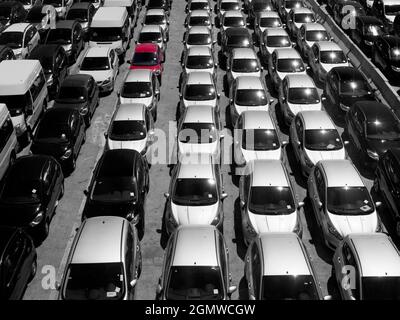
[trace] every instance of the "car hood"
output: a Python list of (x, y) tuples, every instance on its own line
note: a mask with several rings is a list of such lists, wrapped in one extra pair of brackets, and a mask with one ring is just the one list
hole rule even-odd
[(322, 110), (322, 106), (321, 103), (313, 104), (294, 104), (288, 103), (288, 105), (290, 109), (295, 115), (299, 112), (304, 111), (318, 111)]
[(209, 154), (214, 155), (218, 152), (219, 148), (218, 140), (214, 141), (216, 142), (208, 143), (183, 143), (179, 141), (178, 140), (179, 154), (179, 158), (186, 157), (191, 157), (192, 155), (203, 154)]
[(373, 214), (353, 216), (340, 215), (336, 215), (328, 213), (329, 218), (336, 230), (344, 237), (351, 233), (371, 233), (375, 232), (378, 224), (378, 221), (376, 212), (371, 213)]
[(255, 72), (234, 72), (232, 71), (231, 73), (233, 78), (235, 79), (240, 76), (250, 76), (261, 77), (261, 71)]
[(281, 148), (274, 150), (260, 151), (248, 150), (241, 148), (241, 151), (244, 159), (246, 163), (247, 163), (253, 160), (281, 160), (282, 153), (282, 149)]
[(269, 232), (292, 232), (295, 228), (298, 219), (297, 210), (292, 213), (287, 215), (264, 215), (254, 214), (249, 211), (249, 218), (251, 223), (253, 227), (258, 233)]
[(345, 150), (343, 147), (342, 149), (336, 150), (319, 151), (306, 149), (305, 150), (308, 157), (314, 164), (321, 160), (344, 160), (345, 158)]
[(8, 204), (4, 203), (0, 203), (0, 210), (1, 214), (0, 214), (2, 225), (22, 227), (28, 227), (30, 223), (40, 211), (41, 207), (41, 203), (34, 203), (28, 204), (24, 203), (22, 204), (16, 203)]
[(183, 99), (183, 103), (185, 107), (193, 105), (197, 105), (206, 106), (216, 107), (217, 105), (217, 99), (207, 100), (189, 100)]
[(177, 205), (172, 202), (171, 203), (172, 214), (179, 225), (200, 224), (207, 225), (211, 224), (213, 220), (217, 215), (219, 206), (218, 201), (216, 204), (204, 206), (183, 206)]
[(147, 139), (137, 140), (126, 140), (126, 141), (107, 139), (107, 144), (108, 148), (112, 150), (117, 149), (126, 149), (135, 150), (139, 152), (143, 151), (145, 149), (146, 145)]
[(35, 154), (42, 154), (52, 156), (56, 158), (56, 159), (61, 157), (66, 151), (69, 147), (69, 142), (65, 142), (58, 139), (35, 139), (32, 144), (31, 149), (32, 153)]
[(243, 106), (235, 104), (235, 106), (234, 104), (236, 110), (239, 115), (244, 112), (247, 111), (268, 111), (269, 107), (269, 105), (268, 104), (259, 106)]
[(79, 70), (78, 74), (82, 74), (91, 75), (97, 83), (105, 80), (108, 78), (112, 77), (113, 73), (112, 74), (112, 70), (97, 70), (99, 71), (93, 70), (89, 71), (83, 70)]
[(399, 145), (399, 141), (393, 140), (375, 140), (369, 139), (367, 143), (367, 148), (375, 152), (380, 156), (384, 154), (389, 148), (398, 147)]

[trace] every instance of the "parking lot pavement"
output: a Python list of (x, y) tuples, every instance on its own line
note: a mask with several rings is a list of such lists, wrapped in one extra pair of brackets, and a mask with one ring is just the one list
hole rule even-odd
[[(117, 100), (116, 91), (120, 87), (128, 68), (126, 61), (121, 67), (114, 92), (110, 96), (103, 97), (87, 132), (87, 138), (78, 158), (76, 171), (65, 180), (65, 194), (58, 207), (57, 212), (51, 224), (49, 236), (38, 249), (38, 273), (26, 291), (24, 299), (55, 299), (58, 291), (50, 289), (54, 283), (52, 275), (56, 274), (59, 281), (63, 271), (70, 245), (81, 220), (80, 211), (84, 198), (83, 191), (88, 185), (96, 160), (102, 151), (104, 143), (103, 133), (107, 129)], [(162, 164), (154, 164), (150, 171), (150, 190), (147, 197), (145, 234), (141, 242), (143, 261), (142, 273), (136, 288), (136, 299), (154, 299), (156, 287), (161, 271), (164, 252), (160, 244), (160, 231), (165, 202), (163, 193), (169, 190), (169, 168)], [(169, 122), (174, 120), (179, 99), (179, 95), (177, 86), (181, 68), (179, 61), (183, 47), (181, 42), (184, 32), (185, 0), (173, 0), (170, 20), (170, 38), (168, 43), (166, 59), (161, 88), (161, 99), (158, 105), (158, 119), (155, 127), (168, 132)], [(240, 212), (238, 210), (238, 189), (233, 178), (230, 174), (231, 168), (228, 164), (222, 166), (225, 190), (229, 196), (224, 201), (224, 237), (230, 251), (230, 265), (233, 281), (240, 289), (232, 295), (232, 299), (247, 298), (246, 286), (243, 276), (245, 248), (241, 236)], [(324, 295), (331, 294), (336, 297), (334, 282), (331, 278), (331, 260), (332, 254), (322, 243), (319, 231), (316, 226), (313, 214), (307, 205), (301, 216), (304, 229), (303, 240), (310, 254), (323, 289)], [(303, 201), (306, 196), (305, 182), (299, 175), (299, 171), (288, 146), (286, 150), (284, 160), (293, 180), (299, 201)], [(223, 92), (223, 77), (225, 71), (218, 69), (218, 89), (221, 94), (220, 103), (221, 120), (225, 123), (226, 107), (229, 101)], [(139, 19), (138, 25), (135, 29), (135, 37), (140, 29), (144, 8)], [(134, 40), (124, 60), (131, 58)], [(275, 102), (269, 110), (276, 120)], [(281, 132), (281, 140), (288, 140), (287, 136)], [(369, 190), (373, 183), (366, 179)], [(220, 48), (215, 45), (215, 56)], [(215, 28), (214, 32), (216, 37), (217, 32)]]

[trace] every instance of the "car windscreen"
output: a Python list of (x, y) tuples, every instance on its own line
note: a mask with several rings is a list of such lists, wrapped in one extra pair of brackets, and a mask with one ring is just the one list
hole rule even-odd
[(245, 22), (243, 17), (225, 17), (223, 21), (224, 26), (229, 27), (241, 27), (245, 26)]
[(185, 100), (196, 101), (203, 101), (216, 99), (216, 94), (214, 85), (210, 84), (190, 84), (192, 85), (187, 85), (185, 86), (184, 97)]
[(151, 25), (156, 25), (165, 24), (166, 22), (165, 16), (163, 15), (146, 15), (144, 20), (144, 24)]
[(99, 177), (94, 183), (94, 184), (91, 196), (91, 200), (95, 201), (106, 202), (120, 202), (135, 201), (136, 198), (134, 182), (132, 176), (127, 177), (121, 176), (116, 176), (114, 177)]
[(320, 61), (323, 63), (329, 64), (333, 64), (346, 63), (347, 61), (347, 59), (343, 51), (321, 51), (320, 54)]
[(289, 37), (287, 36), (268, 36), (266, 39), (266, 45), (269, 47), (278, 47), (276, 48), (285, 47), (291, 47), (291, 42)]
[(221, 272), (219, 267), (209, 266), (200, 266), (193, 265), (189, 266), (172, 266), (168, 278), (168, 284), (166, 290), (166, 296), (167, 300), (186, 300), (191, 299), (195, 300), (199, 299), (206, 300), (220, 300), (224, 298)]
[(400, 300), (400, 277), (396, 276), (374, 276), (369, 277), (361, 277), (362, 287), (362, 300)]
[(259, 106), (268, 104), (267, 96), (265, 91), (262, 89), (240, 89), (236, 91), (235, 99), (235, 103), (242, 106)]
[(218, 199), (216, 182), (214, 179), (200, 178), (178, 178), (175, 183), (173, 192), (172, 196), (172, 200), (176, 205), (189, 206), (199, 206), (212, 205), (216, 203)]
[(152, 86), (150, 82), (125, 82), (121, 91), (121, 96), (125, 98), (147, 98), (152, 96)]
[(186, 62), (186, 68), (193, 69), (208, 69), (213, 67), (214, 65), (213, 61), (211, 57), (206, 55), (204, 56), (194, 55), (196, 56), (188, 56)]
[(61, 86), (59, 93), (59, 94), (56, 100), (61, 102), (80, 103), (85, 102), (87, 98), (87, 92), (85, 88), (81, 87), (77, 87)]
[(251, 44), (250, 38), (246, 35), (229, 35), (227, 41), (227, 45), (230, 47), (250, 47), (252, 43)]
[(307, 31), (305, 36), (307, 41), (315, 41), (313, 42), (320, 41), (327, 41), (329, 40), (329, 36), (327, 32), (326, 31), (318, 30), (310, 30), (308, 31)]
[[(64, 1), (62, 0), (43, 0), (43, 5), (51, 5), (56, 8), (62, 6)], [(64, 5), (65, 7), (65, 2)]]
[(179, 132), (178, 138), (180, 142), (185, 143), (199, 144), (204, 143), (214, 143), (217, 139), (217, 131), (215, 125), (212, 123), (206, 123), (192, 122), (194, 123), (186, 122), (188, 123), (183, 123)]
[(290, 59), (278, 59), (277, 66), (277, 71), (279, 72), (290, 73), (301, 72), (305, 71), (304, 63), (303, 63), (302, 59), (292, 58), (288, 58)]
[(253, 186), (250, 188), (249, 201), (248, 206), (250, 211), (255, 214), (262, 215), (285, 215), (293, 213), (296, 209), (292, 192), (289, 187), (269, 186)]
[(298, 8), (303, 7), (303, 1), (295, 0), (286, 0), (285, 3), (285, 8), (288, 9)]
[(67, 142), (71, 135), (71, 131), (69, 126), (64, 122), (57, 122), (52, 119), (47, 122), (45, 117), (40, 124), (37, 131), (35, 135), (35, 140), (51, 140), (58, 141), (62, 143)]
[(367, 138), (371, 139), (382, 140), (400, 140), (400, 123), (397, 119), (388, 117), (387, 119), (383, 118), (378, 120), (378, 118), (373, 121), (367, 122)]
[(280, 144), (276, 130), (270, 129), (245, 129), (242, 133), (242, 148), (249, 151), (263, 151), (276, 150), (280, 148)]
[(228, 11), (232, 10), (236, 11), (240, 10), (241, 6), (239, 3), (235, 2), (224, 2), (220, 4), (221, 10)]
[(87, 22), (88, 20), (88, 11), (85, 9), (70, 9), (67, 14), (66, 19), (67, 20), (77, 20), (80, 22)]
[(194, 26), (209, 26), (210, 24), (210, 18), (205, 16), (192, 16), (194, 17), (190, 17), (189, 21), (189, 25)]
[(125, 292), (125, 275), (122, 263), (117, 262), (113, 263), (73, 263), (69, 265), (66, 276), (62, 294), (65, 300), (116, 300), (123, 299)]
[(309, 129), (305, 131), (305, 148), (311, 150), (326, 151), (330, 151), (342, 149), (343, 145), (338, 132), (336, 129)]
[(320, 99), (317, 88), (314, 87), (310, 88), (300, 88), (292, 87), (294, 88), (289, 88), (288, 93), (288, 102), (294, 104), (316, 104), (320, 102)]
[(315, 18), (313, 14), (309, 13), (298, 13), (294, 15), (294, 22), (299, 23), (313, 23), (315, 22)]
[(46, 43), (57, 44), (70, 44), (71, 42), (72, 35), (72, 31), (73, 30), (69, 29), (55, 28), (57, 29), (50, 29), (50, 30), (47, 37)]
[(112, 122), (110, 133), (109, 135), (110, 139), (119, 141), (134, 140), (142, 140), (146, 138), (146, 129), (144, 121), (132, 120), (116, 120)]
[(282, 25), (280, 18), (276, 17), (274, 18), (263, 17), (265, 18), (261, 18), (259, 23), (261, 27), (266, 28), (272, 28), (281, 27)]
[(260, 71), (260, 67), (258, 61), (255, 59), (233, 59), (232, 67), (232, 71), (235, 72), (241, 72), (245, 73), (250, 72), (256, 72)]
[(35, 179), (23, 177), (19, 174), (14, 174), (12, 171), (10, 175), (7, 180), (7, 183), (4, 183), (0, 196), (0, 201), (4, 203), (14, 204), (17, 203), (39, 203), (40, 201), (42, 190), (42, 184), (39, 178)]
[(99, 70), (109, 70), (110, 66), (108, 57), (85, 57), (82, 62), (82, 64), (80, 68), (82, 70), (90, 71)]
[(206, 45), (211, 43), (211, 36), (208, 34), (200, 34), (190, 33), (188, 36), (188, 38), (187, 43), (190, 45)]
[(319, 296), (314, 278), (310, 275), (270, 275), (268, 276), (263, 276), (262, 281), (262, 299), (265, 300), (319, 300)]
[(150, 66), (157, 65), (158, 61), (158, 57), (156, 52), (136, 52), (133, 57), (132, 61), (132, 65), (143, 66)]
[(22, 48), (23, 34), (22, 32), (13, 32), (9, 31), (11, 32), (4, 32), (0, 34), (0, 45), (6, 45), (12, 49), (13, 49)]
[(99, 42), (108, 41), (118, 41), (122, 39), (122, 32), (121, 28), (112, 28), (108, 27), (100, 28), (93, 28), (91, 27), (89, 31), (89, 37), (90, 41), (95, 41)]
[(343, 187), (327, 187), (327, 208), (329, 212), (336, 215), (340, 215), (353, 216), (371, 214), (374, 210), (374, 205), (370, 195), (366, 187), (362, 186), (358, 187), (350, 187), (347, 186)]
[(162, 42), (162, 36), (160, 32), (141, 32), (139, 35), (138, 42), (141, 43), (155, 43)]
[(209, 4), (206, 2), (194, 2), (190, 4), (190, 8), (188, 8), (192, 11), (193, 10), (208, 10), (209, 8)]
[(346, 95), (354, 95), (359, 96), (369, 94), (371, 94), (371, 90), (366, 81), (362, 80), (346, 80), (342, 82), (340, 82), (340, 93)]

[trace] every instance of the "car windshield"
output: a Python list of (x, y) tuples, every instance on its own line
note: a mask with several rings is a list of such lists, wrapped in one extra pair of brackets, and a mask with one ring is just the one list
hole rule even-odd
[(318, 93), (317, 88), (313, 87), (311, 88), (289, 88), (288, 95), (288, 102), (294, 104), (316, 104), (320, 102), (320, 98)]
[(216, 181), (212, 177), (211, 179), (203, 178), (178, 178), (175, 183), (172, 198), (173, 203), (177, 205), (186, 206), (198, 206), (213, 205), (218, 201)]
[(11, 175), (13, 179), (8, 179), (6, 184), (3, 184), (3, 188), (0, 196), (1, 202), (13, 204), (18, 203), (36, 203), (40, 202), (40, 200), (42, 189), (42, 184), (39, 179), (25, 178), (17, 174), (17, 176)]
[(152, 66), (157, 65), (158, 61), (158, 57), (156, 52), (135, 52), (133, 57), (132, 64), (132, 65), (141, 66)]
[(185, 143), (197, 144), (206, 143), (214, 143), (217, 139), (217, 131), (215, 125), (212, 123), (201, 123), (197, 122), (195, 123), (183, 123), (178, 138), (180, 142)]
[(216, 94), (214, 85), (210, 84), (192, 84), (190, 85), (186, 85), (185, 88), (184, 98), (185, 100), (196, 101), (203, 101), (216, 99)]
[(315, 22), (315, 18), (313, 14), (309, 13), (296, 13), (294, 17), (294, 22), (299, 23), (313, 23)]
[(282, 22), (281, 22), (280, 18), (276, 17), (277, 18), (271, 18), (263, 17), (265, 18), (261, 18), (259, 23), (261, 27), (266, 28), (271, 28), (280, 27), (282, 26)]
[(81, 103), (86, 101), (87, 96), (87, 92), (85, 88), (81, 87), (75, 87), (61, 86), (58, 97), (56, 100), (60, 102), (69, 103)]
[(118, 41), (122, 39), (122, 33), (121, 28), (115, 28), (105, 27), (103, 28), (90, 28), (89, 37), (91, 41), (99, 42), (108, 41)]
[(94, 184), (91, 196), (91, 200), (95, 201), (104, 202), (122, 202), (135, 201), (135, 187), (134, 182), (132, 176), (128, 177), (124, 176), (113, 176), (111, 177), (102, 177), (97, 179)]
[(389, 16), (395, 16), (399, 14), (400, 14), (400, 4), (391, 4), (389, 5), (385, 5), (384, 8), (385, 14)]
[(260, 71), (260, 68), (257, 60), (255, 59), (234, 59), (232, 65), (232, 71), (235, 72), (240, 72), (245, 73), (252, 72), (256, 72)]
[(5, 103), (12, 117), (19, 115), (23, 114), (22, 113), (25, 109), (25, 107), (29, 105), (31, 100), (30, 96), (28, 91), (28, 93), (24, 95), (14, 95), (6, 96), (0, 95), (0, 103)]
[(222, 300), (224, 297), (221, 272), (219, 267), (207, 266), (194, 266), (172, 266), (169, 274), (168, 285), (166, 291), (166, 296), (167, 300), (186, 300), (190, 299), (217, 300)]
[(338, 131), (335, 129), (310, 129), (305, 131), (305, 148), (311, 150), (325, 151), (329, 151), (338, 150), (343, 148), (342, 140), (340, 138)]
[(374, 205), (370, 195), (366, 187), (350, 187), (347, 186), (343, 187), (327, 187), (327, 208), (329, 212), (336, 215), (340, 215), (353, 216), (371, 214), (374, 210)]
[(209, 17), (205, 16), (192, 16), (194, 17), (190, 17), (189, 24), (189, 25), (194, 26), (208, 26), (210, 25), (210, 21)]
[(56, 140), (62, 142), (67, 142), (71, 134), (71, 132), (69, 126), (64, 122), (59, 122), (53, 121), (55, 119), (51, 119), (52, 121), (42, 121), (35, 135), (35, 139), (42, 140)]
[(111, 127), (110, 133), (109, 135), (110, 139), (119, 141), (138, 140), (142, 140), (146, 138), (146, 129), (144, 121), (132, 120), (119, 120), (117, 121), (113, 121)]
[(48, 34), (46, 43), (63, 44), (69, 44), (71, 43), (72, 31), (71, 29), (65, 29), (57, 28), (55, 29), (50, 29), (49, 33)]
[(211, 68), (214, 66), (212, 58), (209, 56), (201, 56), (195, 55), (197, 56), (188, 56), (187, 60), (186, 61), (186, 67), (190, 69), (202, 69)]
[(266, 40), (266, 45), (269, 47), (289, 47), (291, 46), (291, 42), (289, 37), (287, 36), (268, 36)]
[(253, 151), (263, 151), (276, 150), (280, 148), (280, 144), (276, 130), (272, 129), (244, 129), (242, 135), (242, 148), (246, 150)]
[(366, 81), (362, 80), (346, 80), (340, 83), (340, 93), (345, 95), (360, 96), (368, 94), (371, 94), (371, 91)]
[(255, 214), (262, 215), (285, 215), (293, 213), (296, 209), (291, 189), (289, 187), (267, 186), (252, 186), (250, 189), (249, 202), (248, 206), (250, 211)]
[(235, 103), (242, 106), (259, 106), (268, 104), (266, 92), (264, 90), (260, 89), (239, 89), (241, 90), (237, 90), (235, 97)]
[(43, 5), (52, 5), (52, 6), (57, 8), (58, 7), (62, 7), (64, 3), (64, 0), (43, 0)]
[(122, 89), (121, 94), (122, 97), (127, 98), (147, 98), (152, 96), (152, 87), (150, 82), (125, 82)]
[(269, 2), (268, 4), (268, 1), (264, 2), (257, 1), (259, 2), (254, 3), (252, 6), (253, 11), (256, 12), (269, 11), (271, 10), (271, 6)]
[(4, 32), (0, 34), (0, 45), (6, 45), (12, 49), (22, 48), (23, 33), (21, 32)]
[(227, 45), (231, 47), (250, 47), (252, 43), (251, 44), (250, 39), (248, 36), (244, 35), (233, 35), (229, 36), (227, 41)]
[(80, 68), (82, 70), (90, 71), (93, 70), (109, 70), (110, 68), (108, 57), (85, 57)]
[(301, 72), (305, 71), (304, 63), (303, 63), (302, 59), (292, 58), (288, 58), (290, 59), (278, 59), (277, 67), (277, 71), (279, 72), (290, 73)]
[(240, 10), (241, 7), (239, 3), (235, 2), (222, 2), (220, 8), (221, 6), (221, 10), (228, 11), (232, 10), (236, 11)]
[(385, 34), (385, 31), (383, 25), (377, 25), (372, 24), (364, 26), (364, 31), (367, 36), (373, 36), (375, 37), (380, 36)]
[(209, 8), (209, 4), (206, 2), (194, 2), (190, 4), (190, 10), (208, 10)]
[(67, 14), (66, 20), (77, 20), (80, 22), (87, 22), (88, 20), (88, 11), (85, 9), (70, 9)]
[(271, 276), (263, 276), (262, 281), (262, 299), (265, 300), (319, 300), (319, 296), (316, 284), (312, 275), (273, 275)]
[(165, 16), (163, 15), (146, 15), (145, 17), (144, 24), (151, 25), (158, 25), (165, 24), (166, 22)]
[(41, 10), (30, 10), (28, 13), (26, 18), (25, 21), (29, 23), (41, 23), (43, 18), (46, 14), (42, 13)]
[(224, 20), (224, 26), (227, 27), (240, 27), (245, 26), (244, 18), (242, 17), (225, 17)]
[(320, 60), (322, 63), (331, 64), (335, 64), (346, 63), (347, 61), (347, 59), (343, 51), (321, 51), (320, 54)]
[(155, 43), (162, 42), (162, 36), (160, 32), (141, 32), (139, 35), (138, 42), (141, 43)]
[(11, 11), (11, 6), (7, 7), (0, 7), (0, 20), (7, 19), (11, 18), (10, 17)]
[(362, 277), (362, 300), (400, 300), (400, 277), (394, 276), (378, 276), (376, 277)]
[(201, 34), (189, 33), (187, 43), (190, 45), (206, 45), (211, 43), (211, 38), (209, 34)]
[(383, 120), (376, 119), (367, 123), (367, 136), (369, 139), (380, 140), (400, 140), (400, 123), (396, 118), (388, 118)]
[(327, 32), (328, 31), (315, 30), (311, 30), (306, 32), (306, 40), (309, 41), (315, 41), (313, 42), (320, 41), (327, 41), (329, 40), (329, 36)]
[(122, 263), (84, 263), (74, 263), (70, 264), (66, 274), (64, 287), (63, 290), (63, 298), (67, 300), (116, 300), (123, 299), (125, 292), (125, 275)]
[(298, 8), (303, 7), (303, 1), (295, 0), (286, 0), (285, 3), (285, 8), (288, 9)]

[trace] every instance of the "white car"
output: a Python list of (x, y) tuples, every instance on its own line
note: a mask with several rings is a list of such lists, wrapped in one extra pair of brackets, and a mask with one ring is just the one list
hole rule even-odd
[(189, 29), (189, 30), (185, 32), (183, 41), (182, 41), (184, 45), (184, 49), (187, 50), (193, 47), (203, 46), (207, 46), (211, 51), (213, 47), (213, 44), (217, 43), (213, 39), (213, 38), (211, 30), (207, 27), (203, 26), (194, 26)]
[(256, 160), (249, 163), (240, 179), (239, 186), (239, 190), (241, 218), (244, 241), (247, 247), (258, 234), (266, 232), (293, 232), (297, 234), (301, 237), (303, 228), (301, 222), (299, 212), (304, 203), (297, 203), (296, 197), (288, 174), (283, 163), (279, 160)]
[(115, 83), (116, 78), (119, 72), (119, 60), (115, 50), (109, 47), (90, 47), (86, 52), (83, 59), (81, 64), (79, 66), (78, 74), (87, 74), (93, 76), (98, 85), (101, 92), (109, 92), (113, 91)]
[(263, 68), (260, 64), (256, 53), (253, 48), (234, 48), (231, 52), (227, 62), (227, 81), (229, 86), (238, 76), (250, 76), (261, 77)]
[(246, 22), (246, 18), (243, 12), (242, 11), (230, 10), (231, 11), (226, 11), (222, 16), (222, 17), (220, 21), (220, 26), (221, 32), (223, 32), (230, 28), (235, 27), (233, 28), (240, 27), (246, 28), (247, 24)]
[(239, 117), (234, 128), (234, 159), (236, 167), (242, 167), (254, 160), (281, 160), (283, 155), (283, 151), (282, 147), (288, 143), (285, 141), (280, 142), (277, 129), (273, 120), (269, 112), (263, 111), (244, 111)]
[(209, 47), (203, 46), (190, 47), (191, 48), (185, 52), (182, 63), (183, 73), (186, 77), (190, 72), (206, 72), (210, 73), (213, 77), (216, 82), (216, 68), (218, 65), (215, 60), (212, 52)]
[(323, 160), (342, 160), (346, 159), (346, 152), (344, 146), (347, 141), (343, 142), (341, 137), (329, 115), (324, 111), (300, 111), (295, 117), (290, 128), (290, 139), (296, 160), (299, 162), (304, 176), (308, 176), (311, 170), (318, 161)]
[(254, 24), (255, 32), (258, 43), (260, 41), (265, 30), (269, 28), (283, 28), (284, 26), (282, 22), (278, 13), (279, 12), (273, 11), (262, 11), (256, 16)]
[(0, 45), (7, 46), (12, 49), (16, 59), (26, 59), (32, 50), (38, 45), (40, 40), (40, 36), (36, 28), (33, 24), (25, 23), (14, 23), (2, 31), (0, 35)]
[(134, 41), (137, 44), (149, 43), (153, 43), (157, 44), (164, 54), (165, 56), (165, 53), (167, 45), (167, 39), (161, 26), (157, 25), (144, 25), (141, 30), (138, 36), (138, 39)]
[(279, 103), (280, 111), (286, 125), (286, 126), (290, 126), (294, 117), (298, 112), (310, 110), (317, 111), (322, 110), (322, 106), (321, 99), (316, 86), (311, 77), (305, 74), (292, 74), (286, 76), (281, 83), (279, 90)]
[(276, 49), (287, 48), (292, 48), (293, 45), (289, 36), (285, 29), (281, 28), (267, 28), (263, 33), (260, 39), (259, 44), (261, 56), (264, 62), (267, 63), (270, 56)]
[(221, 19), (224, 13), (228, 11), (233, 11), (231, 10), (240, 11), (242, 8), (242, 2), (239, 0), (218, 0), (217, 5), (217, 12), (216, 12), (218, 20), (219, 19)]
[(187, 29), (188, 28), (195, 26), (204, 26), (212, 30), (213, 25), (211, 16), (209, 11), (207, 10), (194, 10), (188, 14), (185, 21), (184, 25)]
[(305, 3), (304, 0), (279, 0), (280, 3), (277, 6), (279, 13), (283, 22), (286, 23), (288, 19), (289, 13), (292, 9), (297, 8), (305, 7)]
[(194, 154), (210, 154), (218, 163), (220, 158), (220, 152), (221, 148), (220, 141), (223, 136), (220, 132), (223, 127), (219, 118), (219, 114), (214, 107), (208, 106), (195, 105), (187, 107), (184, 113), (181, 117), (178, 124), (177, 149), (177, 159), (182, 159), (185, 157), (190, 157)]
[(349, 66), (349, 60), (346, 56), (343, 51), (339, 46), (339, 45), (331, 41), (320, 41), (315, 43), (314, 44), (309, 53), (308, 61), (314, 75), (315, 80), (322, 83), (326, 80), (327, 73), (333, 68), (336, 67), (345, 67)]
[(168, 16), (163, 9), (148, 9), (145, 14), (143, 21), (143, 25), (158, 25), (162, 27), (167, 40), (169, 39), (169, 20)]
[(295, 8), (290, 11), (288, 16), (287, 27), (290, 33), (293, 38), (296, 38), (301, 27), (304, 23), (315, 23), (316, 19), (314, 14), (312, 10), (304, 7), (300, 8)]
[(312, 170), (308, 179), (308, 194), (316, 219), (318, 225), (321, 229), (325, 243), (329, 248), (333, 249), (348, 235), (352, 233), (370, 233), (383, 231), (382, 225), (377, 214), (376, 208), (380, 203), (374, 203), (358, 171), (350, 160), (323, 160), (318, 162)]
[(230, 87), (229, 101), (230, 105), (230, 118), (232, 126), (236, 123), (237, 119), (242, 112), (247, 111), (254, 111), (258, 110), (267, 111), (269, 110), (269, 103), (266, 85), (261, 79), (260, 77), (248, 76), (240, 76), (234, 81)]
[(106, 150), (111, 149), (126, 149), (135, 150), (146, 156), (149, 163), (150, 163), (151, 151), (150, 147), (153, 142), (154, 134), (154, 123), (151, 115), (148, 109), (142, 104), (122, 104), (118, 106), (113, 115), (108, 130), (105, 134), (106, 141), (105, 148)]
[(186, 4), (185, 10), (186, 14), (187, 14), (195, 10), (206, 10), (211, 11), (211, 8), (209, 0), (189, 0), (187, 6)]
[(298, 34), (297, 41), (298, 46), (299, 50), (305, 58), (307, 58), (310, 50), (314, 43), (320, 41), (329, 41), (330, 37), (327, 31), (323, 25), (318, 23), (306, 23), (301, 26)]

